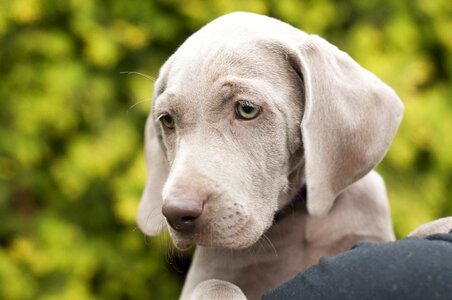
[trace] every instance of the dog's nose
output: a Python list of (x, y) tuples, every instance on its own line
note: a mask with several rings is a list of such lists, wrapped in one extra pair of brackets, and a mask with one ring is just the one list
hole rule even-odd
[(170, 226), (175, 230), (181, 232), (187, 232), (192, 231), (195, 227), (195, 222), (198, 217), (202, 214), (203, 208), (203, 200), (198, 197), (170, 197), (166, 198), (162, 208), (162, 213), (166, 218)]

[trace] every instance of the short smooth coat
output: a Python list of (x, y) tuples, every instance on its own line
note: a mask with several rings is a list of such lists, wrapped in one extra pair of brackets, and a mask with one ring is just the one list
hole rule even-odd
[[(202, 204), (202, 214), (196, 218), (196, 227), (187, 233), (168, 228), (176, 248), (185, 249), (196, 243), (197, 248), (181, 295), (183, 299), (258, 299), (266, 292), (317, 262), (321, 256), (335, 255), (350, 248), (356, 241), (363, 240), (380, 242), (391, 241), (394, 237), (384, 182), (373, 169), (383, 158), (395, 135), (403, 114), (403, 105), (394, 91), (375, 76), (361, 67), (345, 53), (318, 36), (308, 34), (278, 20), (257, 14), (237, 12), (216, 19), (188, 38), (163, 66), (155, 85), (152, 110), (146, 126), (146, 144), (145, 149), (148, 173), (145, 189), (139, 206), (138, 223), (142, 231), (149, 235), (158, 235), (168, 225), (161, 209), (171, 201), (176, 204), (194, 200)], [(288, 205), (304, 183), (307, 188), (307, 203), (275, 223), (274, 214)], [(236, 106), (242, 100), (260, 108), (260, 114), (252, 120), (240, 120), (236, 114)], [(174, 128), (163, 126), (160, 119), (165, 115), (172, 115)]]

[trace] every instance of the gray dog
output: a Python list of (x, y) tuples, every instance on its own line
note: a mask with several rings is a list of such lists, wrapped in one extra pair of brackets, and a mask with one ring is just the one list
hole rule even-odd
[(182, 250), (197, 244), (192, 264), (181, 295), (181, 299), (245, 299), (258, 299), (266, 291), (280, 284), (319, 260), (321, 256), (337, 254), (348, 249), (358, 240), (382, 242), (394, 240), (384, 182), (373, 169), (383, 158), (395, 135), (402, 117), (403, 105), (393, 90), (372, 74), (361, 67), (345, 53), (318, 36), (310, 35), (276, 19), (249, 13), (234, 13), (216, 19), (191, 36), (165, 63), (155, 84), (153, 107), (146, 126), (146, 154), (148, 174), (145, 190), (139, 206), (138, 223), (144, 233), (157, 236), (168, 224), (171, 237), (176, 247)]

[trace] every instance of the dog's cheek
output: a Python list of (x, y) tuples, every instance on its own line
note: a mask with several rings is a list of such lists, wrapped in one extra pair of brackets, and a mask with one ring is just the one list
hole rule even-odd
[(215, 239), (225, 239), (234, 235), (249, 222), (250, 217), (250, 213), (242, 203), (233, 200), (229, 198), (221, 198), (218, 202), (211, 206), (207, 207), (206, 213), (206, 217), (203, 223), (203, 227), (212, 234)]
[(237, 236), (234, 240), (231, 241), (232, 248), (237, 249), (244, 249), (252, 246), (258, 242), (261, 238), (269, 226), (266, 226), (266, 224), (259, 222), (254, 219), (250, 219), (250, 221)]

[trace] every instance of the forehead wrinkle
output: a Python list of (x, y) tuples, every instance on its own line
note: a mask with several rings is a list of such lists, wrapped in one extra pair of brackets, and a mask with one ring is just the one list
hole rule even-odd
[(172, 91), (168, 96), (164, 97), (157, 102), (154, 108), (153, 113), (154, 118), (156, 119), (165, 113), (169, 114), (175, 119), (176, 125), (179, 129), (192, 128), (196, 124), (201, 122), (204, 118), (202, 111), (202, 106), (198, 99), (190, 99), (190, 96), (178, 92)]
[(155, 111), (164, 110), (168, 108), (169, 97), (170, 98), (174, 96), (171, 92), (165, 91), (165, 92), (156, 97), (153, 101), (153, 110)]
[(179, 107), (185, 102), (180, 100), (180, 96), (178, 96), (175, 92), (171, 91), (165, 91), (164, 93), (157, 97), (154, 101), (153, 113), (155, 117), (157, 117), (163, 113), (168, 113), (174, 116), (181, 115), (183, 111), (184, 110)]
[(223, 90), (221, 94), (224, 100), (229, 100), (236, 97), (244, 96), (246, 98), (242, 100), (253, 100), (251, 99), (245, 99), (251, 97), (257, 101), (262, 102), (267, 99), (269, 94), (271, 94), (271, 88), (269, 85), (269, 83), (264, 80), (256, 78), (246, 78), (235, 76), (229, 76), (222, 82), (220, 89)]

